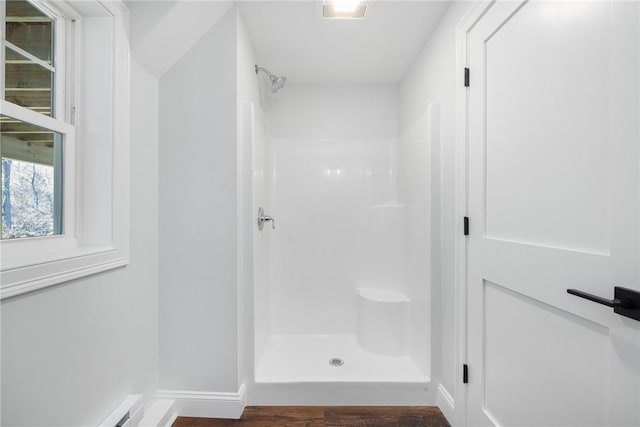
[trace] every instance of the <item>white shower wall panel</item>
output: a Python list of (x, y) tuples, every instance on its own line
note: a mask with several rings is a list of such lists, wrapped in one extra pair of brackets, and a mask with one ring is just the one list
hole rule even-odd
[(315, 87), (290, 85), (274, 97), (267, 111), (267, 124), (271, 156), (269, 179), (270, 213), (276, 220), (276, 230), (270, 230), (269, 330), (271, 334), (355, 334), (357, 322), (357, 287), (372, 287), (407, 292), (403, 266), (405, 238), (403, 205), (398, 202), (397, 174), (398, 122), (398, 86), (334, 87)]
[(419, 366), (426, 372), (431, 372), (431, 326), (433, 315), (437, 308), (432, 307), (432, 289), (427, 284), (432, 273), (432, 253), (433, 247), (432, 234), (432, 200), (434, 179), (433, 174), (439, 171), (437, 154), (440, 149), (440, 104), (434, 103), (429, 105), (415, 121), (404, 128), (401, 133), (398, 156), (400, 197), (405, 206), (405, 225), (409, 231), (406, 236), (405, 278), (408, 290), (407, 295), (412, 302), (413, 309), (410, 313), (410, 332), (411, 352)]
[[(270, 300), (269, 271), (269, 260), (270, 256), (269, 245), (272, 235), (268, 227), (259, 231), (252, 220), (253, 237), (254, 275), (254, 299), (257, 303), (253, 304), (254, 315), (257, 320), (254, 324), (255, 344), (255, 359), (260, 360), (270, 334), (270, 305), (266, 302)], [(252, 208), (253, 215), (257, 215), (258, 208), (262, 207), (268, 212), (272, 211), (267, 184), (269, 175), (268, 164), (269, 154), (266, 133), (266, 119), (264, 111), (261, 106), (254, 104), (252, 120), (253, 186), (253, 194), (254, 204)]]

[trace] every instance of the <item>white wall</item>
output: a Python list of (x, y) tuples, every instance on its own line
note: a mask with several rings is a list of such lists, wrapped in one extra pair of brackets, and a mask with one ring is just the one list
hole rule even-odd
[(232, 10), (170, 69), (160, 81), (160, 388), (171, 390), (190, 390), (216, 392), (238, 392), (238, 311), (237, 284), (238, 236), (236, 118), (236, 50), (237, 28), (236, 11)]
[(234, 2), (230, 0), (202, 1), (180, 0), (126, 0), (130, 9), (132, 19), (136, 20), (136, 25), (131, 27), (131, 48), (140, 64), (147, 68), (153, 75), (160, 77), (166, 72), (232, 9)]
[(240, 224), (238, 228), (239, 256), (238, 275), (238, 302), (239, 384), (248, 384), (253, 380), (254, 326), (263, 327), (263, 325), (254, 325), (254, 282), (256, 288), (263, 289), (262, 282), (266, 277), (263, 270), (266, 266), (263, 252), (257, 253), (254, 259), (255, 245), (259, 245), (260, 234), (258, 234), (255, 220), (257, 208), (254, 204), (254, 190), (259, 200), (265, 196), (264, 175), (254, 174), (254, 162), (260, 162), (260, 152), (264, 152), (263, 146), (266, 139), (265, 114), (260, 102), (259, 78), (253, 70), (257, 60), (243, 21), (238, 11), (236, 11), (237, 29), (237, 124), (238, 144), (237, 148), (238, 168), (238, 208)]
[(357, 287), (369, 286), (402, 291), (404, 287), (401, 268), (402, 245), (398, 230), (401, 224), (394, 178), (394, 163), (398, 134), (398, 86), (324, 87), (289, 85), (274, 97), (267, 111), (268, 131), (273, 158), (272, 205), (270, 214), (276, 219), (276, 231), (272, 232), (270, 294), (271, 334), (355, 334), (357, 315)]
[[(453, 2), (443, 16), (439, 25), (416, 59), (401, 83), (400, 108), (400, 128), (407, 141), (440, 141), (430, 147), (432, 159), (431, 181), (433, 194), (432, 201), (432, 272), (434, 308), (432, 319), (434, 326), (433, 359), (436, 382), (441, 382), (448, 392), (453, 396), (457, 368), (455, 364), (454, 293), (454, 228), (462, 220), (454, 217), (454, 175), (455, 94), (456, 84), (463, 84), (455, 80), (455, 26), (470, 6), (471, 2)], [(409, 159), (413, 156), (425, 156), (427, 148), (423, 145), (407, 143), (402, 150), (404, 159)], [(439, 109), (439, 137), (434, 138), (430, 133), (436, 124), (429, 125), (430, 107)]]
[(151, 401), (157, 388), (158, 226), (158, 124), (157, 115), (158, 95), (157, 80), (133, 62), (131, 72), (132, 103), (131, 122), (131, 264), (124, 268), (67, 283), (2, 301), (1, 311), (2, 365), (2, 426), (95, 426), (129, 394), (144, 392), (147, 402)]

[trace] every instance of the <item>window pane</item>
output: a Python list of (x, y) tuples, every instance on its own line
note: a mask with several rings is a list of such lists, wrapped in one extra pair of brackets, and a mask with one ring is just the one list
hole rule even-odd
[(0, 116), (0, 151), (2, 162), (2, 239), (43, 236), (61, 233), (62, 159), (62, 135), (45, 129), (4, 116)]
[(24, 0), (10, 0), (6, 2), (6, 40), (40, 59), (53, 65), (53, 20), (36, 8), (30, 3)]
[(5, 51), (5, 100), (10, 102), (33, 110), (46, 115), (51, 116), (53, 103), (52, 85), (53, 79), (53, 73), (40, 65), (7, 48)]

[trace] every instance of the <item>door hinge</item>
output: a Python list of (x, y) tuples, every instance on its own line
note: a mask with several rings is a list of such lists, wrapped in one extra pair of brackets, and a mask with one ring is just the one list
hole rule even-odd
[(463, 383), (466, 384), (468, 383), (468, 366), (467, 364), (463, 364)]
[(470, 87), (470, 69), (466, 67), (464, 69), (464, 86), (466, 87)]
[(467, 236), (469, 235), (469, 219), (468, 217), (464, 217), (464, 235)]

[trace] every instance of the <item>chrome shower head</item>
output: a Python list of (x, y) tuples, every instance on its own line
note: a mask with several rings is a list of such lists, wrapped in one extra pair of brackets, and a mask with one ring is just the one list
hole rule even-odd
[(257, 75), (260, 71), (264, 72), (269, 78), (271, 82), (271, 89), (272, 93), (278, 92), (285, 84), (287, 79), (283, 76), (277, 76), (271, 73), (267, 70), (265, 68), (259, 67), (255, 64), (255, 71)]
[(279, 91), (286, 83), (287, 78), (283, 76), (279, 77), (273, 76), (270, 79), (272, 83), (272, 92), (275, 93)]

